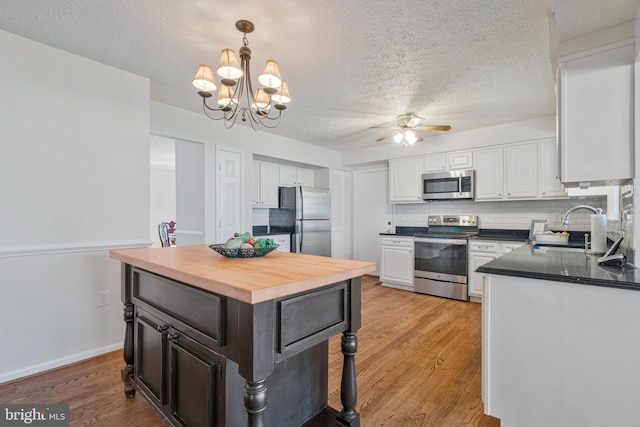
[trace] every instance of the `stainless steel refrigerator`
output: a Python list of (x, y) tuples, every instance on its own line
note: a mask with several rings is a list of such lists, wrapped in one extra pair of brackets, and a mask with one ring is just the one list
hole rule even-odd
[(294, 187), (279, 187), (279, 210), (270, 209), (270, 219), (271, 231), (277, 230), (292, 233), (291, 246), (293, 252), (325, 256), (331, 256), (331, 235), (330, 216), (331, 210), (330, 193), (328, 189), (323, 189), (298, 186)]

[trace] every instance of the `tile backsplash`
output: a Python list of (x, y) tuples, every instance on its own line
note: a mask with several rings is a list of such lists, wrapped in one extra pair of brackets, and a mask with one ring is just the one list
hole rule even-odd
[[(462, 200), (456, 201), (436, 201), (419, 204), (394, 204), (394, 226), (426, 226), (428, 216), (441, 214), (478, 215), (480, 223), (478, 227), (488, 229), (510, 229), (529, 230), (532, 219), (541, 220), (548, 220), (550, 229), (555, 230), (562, 230), (561, 219), (569, 208), (579, 205), (586, 205), (602, 209), (606, 214), (607, 204), (606, 196), (595, 196), (586, 198), (573, 198), (558, 200), (540, 200), (493, 202), (478, 202)], [(578, 210), (571, 214), (567, 230), (578, 231), (588, 231), (590, 227), (590, 218), (591, 212), (587, 210)]]
[(265, 208), (253, 208), (252, 211), (253, 226), (265, 226), (269, 225), (269, 209)]

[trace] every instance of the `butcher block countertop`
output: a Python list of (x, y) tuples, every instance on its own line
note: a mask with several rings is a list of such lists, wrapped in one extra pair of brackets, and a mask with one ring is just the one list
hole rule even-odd
[(212, 292), (251, 304), (255, 304), (309, 290), (356, 277), (375, 271), (376, 264), (369, 262), (274, 251), (263, 257), (253, 258), (227, 258), (215, 252), (206, 245), (155, 248), (118, 249), (109, 251), (110, 257), (130, 265)]

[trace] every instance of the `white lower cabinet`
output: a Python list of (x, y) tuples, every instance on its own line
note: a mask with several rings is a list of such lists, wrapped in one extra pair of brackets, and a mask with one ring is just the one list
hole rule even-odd
[(290, 241), (290, 234), (280, 234), (278, 235), (273, 235), (267, 236), (272, 239), (273, 239), (278, 246), (277, 251), (284, 252), (291, 252)]
[(485, 278), (485, 274), (474, 271), (481, 266), (506, 254), (517, 248), (522, 247), (525, 243), (521, 242), (501, 243), (501, 242), (485, 240), (470, 240), (468, 248), (468, 285), (469, 301), (481, 303)]
[(380, 265), (380, 278), (382, 285), (390, 287), (412, 291), (414, 290), (413, 282), (414, 276), (414, 244), (413, 237), (403, 236), (381, 236), (381, 242)]

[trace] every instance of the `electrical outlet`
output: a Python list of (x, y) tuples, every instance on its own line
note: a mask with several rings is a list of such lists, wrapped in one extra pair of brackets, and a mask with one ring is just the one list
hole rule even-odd
[(97, 294), (97, 307), (102, 307), (110, 305), (109, 300), (109, 293), (108, 289), (103, 291), (99, 291)]

